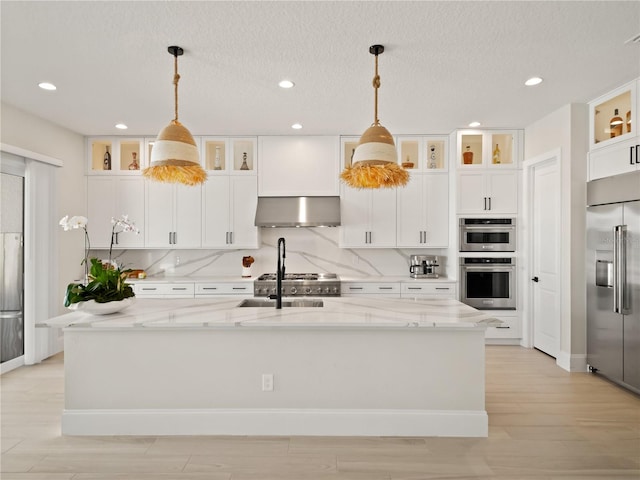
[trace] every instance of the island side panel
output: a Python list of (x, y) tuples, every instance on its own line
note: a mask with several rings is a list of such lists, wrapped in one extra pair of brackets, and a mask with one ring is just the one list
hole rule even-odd
[[(166, 329), (135, 328), (118, 330), (67, 329), (65, 333), (65, 412), (149, 413), (161, 410), (167, 412), (218, 412), (229, 411), (274, 412), (349, 412), (356, 414), (412, 412), (483, 415), (486, 423), (484, 381), (484, 334), (482, 328), (258, 328)], [(262, 391), (263, 374), (273, 374), (274, 391)]]

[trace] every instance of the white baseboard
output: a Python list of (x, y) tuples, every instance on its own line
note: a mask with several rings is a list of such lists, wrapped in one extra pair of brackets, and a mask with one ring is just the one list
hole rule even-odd
[(556, 364), (565, 370), (571, 372), (587, 372), (587, 367), (586, 354), (573, 354), (573, 355), (563, 351), (560, 351), (556, 359)]
[(488, 437), (488, 417), (486, 411), (377, 410), (265, 409), (239, 409), (141, 410), (123, 410), (64, 410), (62, 418), (62, 433), (66, 435), (269, 435), (295, 436), (299, 435), (320, 436), (436, 436), (459, 437)]
[(4, 362), (0, 365), (0, 375), (4, 374), (19, 367), (24, 365), (25, 363), (24, 359), (24, 355), (15, 358)]

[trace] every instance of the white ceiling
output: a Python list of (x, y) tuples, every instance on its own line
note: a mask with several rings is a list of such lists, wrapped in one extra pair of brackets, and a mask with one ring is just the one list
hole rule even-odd
[[(377, 42), (386, 47), (378, 62), (381, 78), (379, 118), (393, 134), (447, 133), (476, 119), (486, 127), (524, 127), (567, 103), (584, 103), (640, 75), (640, 45), (624, 43), (640, 32), (640, 1), (535, 2), (303, 1), (294, 2), (254, 1), (211, 2), (175, 1), (76, 1), (12, 2), (4, 0), (0, 4), (1, 26), (1, 101), (86, 135), (154, 135), (173, 118), (173, 58), (166, 50), (172, 44), (186, 49), (180, 60), (180, 119), (194, 135), (360, 134), (373, 122), (373, 87), (374, 58), (367, 49)], [(536, 74), (546, 79), (539, 87), (524, 87), (524, 80)], [(276, 84), (284, 77), (295, 81), (296, 88), (283, 91)], [(45, 92), (36, 85), (44, 80), (58, 85), (57, 92)], [(113, 128), (120, 121), (130, 126), (126, 133)], [(289, 127), (296, 121), (305, 126), (297, 132)]]

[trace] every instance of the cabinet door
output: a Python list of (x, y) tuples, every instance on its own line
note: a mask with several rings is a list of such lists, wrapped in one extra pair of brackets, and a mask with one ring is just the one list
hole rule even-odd
[(204, 247), (227, 248), (229, 239), (229, 232), (230, 214), (229, 216), (230, 181), (229, 177), (223, 176), (209, 176), (203, 188), (203, 206), (202, 215), (203, 235), (202, 244)]
[(517, 172), (514, 171), (510, 172), (496, 172), (486, 174), (486, 180), (487, 184), (486, 189), (489, 200), (488, 205), (488, 209), (490, 213), (517, 213), (518, 209), (517, 200)]
[(367, 246), (367, 240), (369, 228), (369, 213), (371, 200), (370, 199), (371, 192), (366, 190), (361, 190), (343, 186), (341, 200), (341, 218), (340, 247), (358, 247)]
[[(145, 215), (144, 179), (139, 177), (116, 178), (116, 194), (117, 202), (115, 214), (113, 216), (119, 218), (123, 215), (127, 215), (129, 220), (133, 222), (140, 231), (137, 235), (131, 232), (122, 232), (117, 235), (115, 248), (139, 248), (144, 247)], [(109, 231), (112, 225), (109, 221)]]
[(458, 173), (457, 204), (457, 209), (459, 214), (476, 213), (487, 213), (487, 205), (485, 189), (485, 182), (484, 173), (480, 172), (465, 172)]
[(201, 186), (189, 186), (177, 184), (175, 187), (175, 218), (174, 222), (175, 242), (174, 248), (197, 248), (201, 247), (202, 224), (201, 222), (202, 202), (202, 190)]
[(432, 175), (424, 175), (422, 180), (423, 190), (423, 207), (425, 214), (424, 238), (425, 246), (430, 247), (448, 247), (449, 213), (448, 207), (449, 203), (449, 177), (445, 174), (434, 174)]
[(171, 248), (173, 247), (170, 233), (174, 231), (173, 225), (174, 211), (174, 185), (146, 180), (145, 185), (146, 217), (145, 218), (145, 233), (144, 235), (146, 247), (156, 247)]
[(90, 238), (91, 248), (109, 248), (111, 232), (111, 218), (116, 215), (116, 179), (108, 177), (95, 177), (89, 176), (87, 179), (87, 194), (88, 198), (87, 213), (88, 222), (87, 229)]
[(255, 225), (255, 217), (257, 205), (257, 176), (232, 176), (230, 179), (230, 218), (231, 248), (259, 248), (259, 229)]
[(396, 243), (396, 189), (377, 189), (371, 191), (371, 204), (369, 215), (370, 219), (369, 242), (367, 246), (374, 247), (394, 247)]
[(397, 221), (396, 244), (399, 247), (423, 247), (424, 237), (422, 233), (425, 229), (425, 202), (423, 201), (425, 176), (413, 174), (407, 186), (397, 189)]
[(634, 171), (640, 168), (640, 136), (633, 139), (608, 146), (589, 152), (589, 179), (591, 180)]

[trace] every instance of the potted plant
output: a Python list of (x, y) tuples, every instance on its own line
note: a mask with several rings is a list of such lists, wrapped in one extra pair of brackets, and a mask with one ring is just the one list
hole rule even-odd
[(73, 310), (80, 310), (95, 314), (104, 314), (117, 312), (127, 307), (133, 302), (135, 294), (131, 286), (126, 282), (130, 269), (121, 269), (117, 264), (111, 260), (112, 248), (116, 230), (139, 233), (138, 228), (124, 216), (118, 219), (112, 218), (112, 226), (111, 245), (109, 251), (109, 260), (105, 262), (96, 258), (88, 259), (90, 245), (87, 227), (88, 220), (84, 217), (73, 217), (69, 219), (67, 215), (59, 222), (64, 230), (77, 229), (83, 229), (85, 233), (85, 256), (82, 262), (85, 266), (85, 278), (83, 283), (70, 283), (67, 287), (64, 300), (64, 306)]

